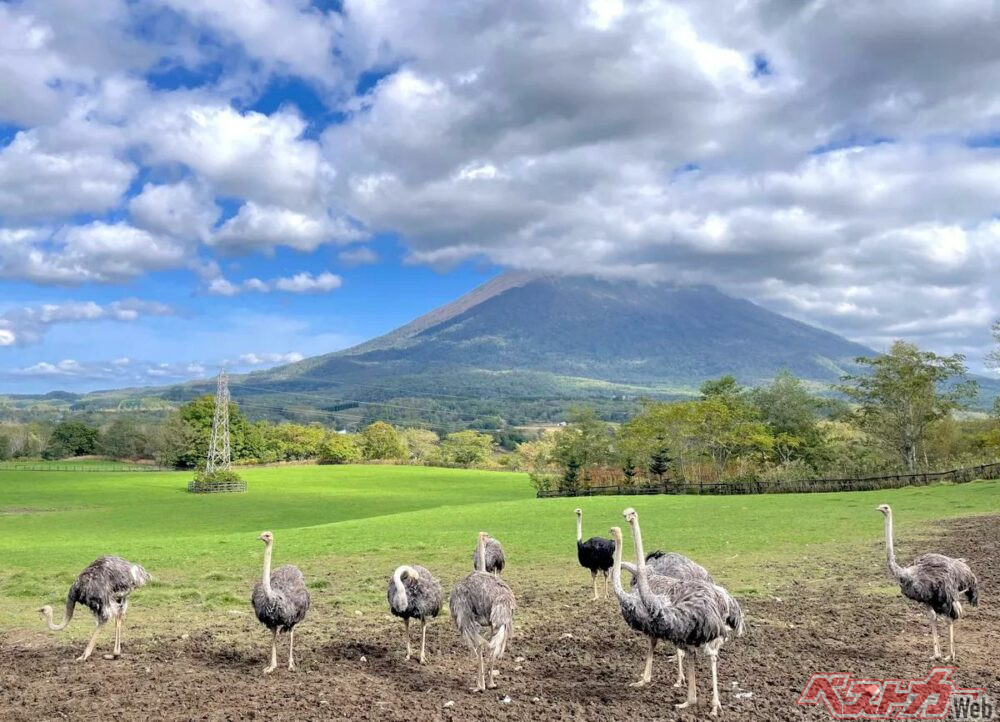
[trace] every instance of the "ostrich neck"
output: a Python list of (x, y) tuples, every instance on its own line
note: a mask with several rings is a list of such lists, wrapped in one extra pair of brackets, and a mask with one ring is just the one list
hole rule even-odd
[(262, 584), (266, 596), (271, 597), (273, 594), (270, 577), (271, 577), (272, 551), (272, 543), (268, 543), (265, 548), (263, 569)]
[(640, 596), (644, 604), (649, 605), (652, 600), (652, 593), (648, 581), (643, 544), (637, 518), (633, 518), (630, 522), (633, 538), (636, 557), (637, 584)]
[(477, 555), (479, 570), (483, 572), (487, 572), (486, 561), (486, 553), (485, 549), (486, 543), (484, 538), (480, 538), (477, 548)]
[(51, 631), (61, 631), (67, 627), (72, 616), (72, 612), (71, 607), (67, 606), (67, 609), (64, 613), (64, 617), (62, 622), (58, 624), (55, 624), (53, 618), (51, 610), (46, 610), (45, 614), (47, 626)]
[(576, 520), (577, 538), (577, 542), (582, 542), (582, 515), (578, 515)]
[(898, 578), (902, 576), (902, 569), (897, 563), (894, 551), (893, 536), (893, 525), (891, 512), (885, 515), (886, 550), (887, 564), (891, 573)]
[(393, 581), (396, 592), (396, 604), (398, 609), (405, 610), (408, 606), (408, 598), (405, 585), (403, 583), (401, 577), (406, 567), (398, 567), (393, 576)]
[(619, 536), (614, 539), (615, 543), (612, 572), (612, 585), (615, 593), (619, 600), (624, 600), (626, 595), (621, 582), (622, 558), (622, 542)]

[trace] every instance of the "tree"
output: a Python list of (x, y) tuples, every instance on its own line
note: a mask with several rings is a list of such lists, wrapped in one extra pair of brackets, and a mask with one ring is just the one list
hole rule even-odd
[(663, 476), (668, 470), (673, 459), (669, 456), (667, 447), (661, 441), (661, 445), (657, 446), (651, 454), (648, 468), (650, 475), (655, 477), (659, 482), (663, 482)]
[[(992, 368), (1000, 369), (1000, 319), (993, 323), (991, 329), (994, 345), (994, 350), (989, 353), (986, 359), (986, 364)], [(997, 407), (1000, 408), (1000, 402)]]
[(357, 440), (353, 435), (334, 433), (329, 433), (319, 447), (318, 455), (320, 464), (343, 464), (352, 463), (360, 460), (362, 456)]
[(468, 466), (485, 463), (490, 457), (493, 449), (493, 440), (491, 436), (474, 430), (468, 430), (449, 434), (441, 444), (441, 453), (446, 462)]
[(394, 427), (384, 421), (377, 421), (363, 429), (360, 434), (360, 445), (363, 457), (369, 460), (375, 460), (406, 459), (408, 451), (400, 435)]
[(580, 487), (580, 472), (581, 464), (577, 459), (571, 457), (566, 460), (562, 480), (561, 488), (566, 491), (577, 491)]
[(585, 475), (587, 468), (610, 463), (613, 458), (613, 438), (610, 425), (599, 419), (593, 409), (586, 407), (575, 407), (570, 410), (570, 424), (556, 432), (552, 457), (562, 468), (567, 468), (572, 460)]
[(134, 459), (146, 456), (149, 445), (148, 438), (144, 428), (133, 420), (115, 419), (100, 433), (99, 447), (102, 454), (115, 459)]
[(963, 355), (940, 356), (932, 352), (926, 352), (907, 342), (895, 341), (887, 354), (873, 358), (859, 357), (856, 363), (869, 369), (867, 373), (845, 375), (840, 390), (857, 405), (855, 415), (860, 426), (885, 447), (893, 450), (905, 467), (912, 472), (917, 468), (925, 437), (931, 424), (950, 415), (974, 398), (979, 386), (967, 378)]
[(740, 385), (735, 377), (731, 375), (725, 375), (719, 378), (707, 380), (702, 383), (699, 390), (701, 394), (701, 399), (706, 400), (710, 398), (720, 398), (728, 401), (732, 401), (738, 399), (744, 395), (746, 390)]
[(96, 453), (99, 434), (99, 429), (78, 421), (67, 421), (59, 424), (54, 428), (44, 453), (45, 458), (57, 459), (72, 456), (90, 455)]
[(399, 432), (402, 439), (406, 446), (410, 460), (417, 463), (422, 463), (433, 457), (437, 451), (440, 441), (437, 433), (428, 429), (408, 428)]
[(753, 389), (749, 395), (749, 400), (757, 410), (761, 419), (768, 427), (776, 439), (773, 447), (778, 463), (785, 464), (801, 459), (816, 470), (825, 459), (826, 449), (825, 439), (819, 424), (823, 413), (833, 406), (830, 401), (819, 398), (812, 394), (801, 380), (786, 371), (782, 371), (769, 385)]

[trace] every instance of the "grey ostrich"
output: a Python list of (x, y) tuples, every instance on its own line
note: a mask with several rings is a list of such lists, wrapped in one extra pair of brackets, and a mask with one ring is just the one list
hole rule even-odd
[[(512, 631), (515, 600), (513, 592), (507, 583), (490, 573), (477, 570), (487, 567), (486, 557), (486, 544), (489, 537), (486, 532), (480, 532), (477, 548), (478, 568), (453, 588), (449, 599), (450, 613), (464, 641), (478, 658), (479, 670), (476, 687), (472, 691), (484, 691), (487, 687), (494, 688), (493, 671), (495, 663), (503, 654)], [(488, 682), (484, 676), (484, 646), (488, 648), (489, 666)], [(491, 637), (486, 641), (481, 632), (484, 626), (491, 627)]]
[(419, 659), (420, 664), (425, 664), (426, 631), (428, 620), (437, 616), (442, 605), (443, 595), (440, 582), (424, 567), (417, 565), (403, 565), (396, 569), (389, 581), (387, 597), (391, 613), (404, 620), (406, 640), (406, 660), (411, 659), (412, 651), (409, 632), (409, 623), (412, 618), (419, 619), (421, 624), (421, 641)]
[(608, 575), (613, 563), (613, 553), (614, 545), (612, 540), (599, 537), (592, 537), (584, 542), (582, 535), (582, 509), (576, 507), (576, 531), (578, 558), (579, 564), (591, 571), (593, 586), (593, 600), (598, 600), (598, 593), (597, 574), (599, 570), (603, 575), (605, 584), (604, 597), (608, 596)]
[(132, 591), (145, 585), (151, 577), (142, 566), (116, 556), (102, 556), (85, 568), (70, 588), (67, 597), (63, 621), (57, 625), (53, 622), (53, 608), (47, 604), (38, 610), (50, 630), (61, 631), (71, 622), (76, 604), (81, 604), (89, 608), (95, 617), (96, 627), (84, 651), (75, 661), (86, 661), (91, 655), (102, 627), (114, 617), (115, 623), (115, 640), (113, 653), (104, 657), (113, 660), (121, 655), (121, 633), (128, 606), (128, 598)]
[(505, 565), (505, 556), (502, 546), (499, 541), (491, 537), (487, 536), (485, 543), (485, 569), (483, 568), (479, 553), (478, 547), (474, 552), (472, 557), (474, 569), (491, 573), (498, 578)]
[(734, 630), (741, 632), (743, 627), (741, 611), (738, 604), (721, 587), (705, 580), (695, 579), (682, 580), (666, 578), (668, 585), (659, 591), (652, 588), (644, 557), (637, 513), (631, 507), (622, 513), (631, 526), (635, 548), (639, 597), (650, 618), (650, 631), (659, 638), (669, 641), (686, 654), (688, 692), (685, 702), (677, 705), (678, 710), (686, 708), (697, 702), (694, 653), (701, 651), (709, 657), (712, 677), (713, 692), (711, 715), (716, 716), (721, 708), (718, 691), (717, 660), (719, 649)]
[(931, 625), (934, 650), (932, 660), (941, 659), (937, 619), (938, 615), (948, 617), (950, 654), (943, 660), (953, 662), (957, 661), (954, 643), (954, 622), (961, 617), (963, 609), (958, 597), (963, 596), (974, 607), (978, 602), (977, 578), (965, 561), (934, 553), (929, 553), (919, 557), (908, 567), (900, 567), (896, 561), (893, 543), (893, 530), (892, 511), (889, 505), (883, 504), (876, 508), (885, 516), (885, 526), (887, 564), (890, 572), (898, 582), (904, 596), (924, 605), (927, 609)]
[[(645, 636), (649, 644), (644, 667), (639, 679), (629, 686), (642, 687), (651, 682), (652, 668), (654, 652), (659, 639), (652, 629), (651, 618), (634, 587), (627, 592), (621, 584), (622, 556), (622, 533), (620, 528), (614, 526), (611, 530), (613, 546), (612, 588), (618, 600), (623, 618), (629, 627)], [(668, 591), (673, 581), (661, 576), (655, 576), (650, 579), (650, 586), (657, 592), (664, 593)], [(684, 678), (681, 671), (676, 686), (680, 686)], [(632, 569), (634, 579), (636, 573), (633, 565)]]
[(273, 534), (269, 531), (265, 531), (258, 537), (265, 545), (262, 579), (256, 583), (252, 591), (251, 601), (258, 620), (272, 632), (271, 658), (270, 665), (264, 670), (264, 674), (270, 674), (277, 666), (277, 640), (279, 633), (284, 631), (289, 633), (289, 646), (288, 669), (294, 670), (295, 666), (293, 654), (295, 626), (304, 620), (310, 605), (310, 599), (302, 572), (294, 565), (284, 565), (271, 572), (273, 544)]

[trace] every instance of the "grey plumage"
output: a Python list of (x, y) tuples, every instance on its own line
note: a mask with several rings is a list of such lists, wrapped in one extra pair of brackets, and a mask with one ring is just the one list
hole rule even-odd
[(39, 609), (49, 628), (56, 632), (63, 629), (71, 622), (76, 604), (86, 606), (93, 613), (97, 626), (88, 646), (78, 660), (82, 661), (91, 656), (100, 628), (113, 618), (116, 622), (116, 632), (114, 656), (121, 655), (121, 629), (128, 606), (128, 597), (133, 591), (142, 587), (149, 581), (150, 576), (141, 565), (134, 564), (121, 557), (106, 555), (97, 559), (85, 568), (70, 587), (67, 597), (63, 621), (57, 625), (52, 621), (52, 608), (47, 605)]
[[(665, 552), (657, 550), (646, 555), (646, 562), (647, 570), (653, 574), (679, 579), (700, 579), (705, 581), (714, 582), (710, 573), (702, 566), (684, 555), (674, 552)], [(636, 581), (633, 577), (633, 586)]]
[(978, 605), (978, 583), (975, 575), (965, 560), (930, 552), (919, 557), (906, 567), (901, 567), (896, 561), (894, 550), (892, 509), (887, 505), (882, 505), (877, 508), (885, 516), (886, 553), (888, 570), (896, 579), (904, 596), (927, 607), (932, 629), (934, 652), (933, 660), (941, 658), (937, 625), (937, 615), (948, 618), (950, 654), (944, 659), (955, 662), (956, 656), (954, 644), (954, 622), (960, 618), (963, 612), (961, 601), (962, 597), (973, 606)]
[[(513, 592), (506, 582), (487, 572), (474, 571), (453, 588), (449, 600), (450, 613), (457, 628), (467, 646), (479, 657), (479, 674), (475, 691), (481, 691), (495, 687), (492, 672), (495, 663), (504, 653), (512, 631), (515, 600)], [(481, 532), (477, 551), (481, 567), (488, 536)], [(484, 677), (484, 647), (488, 649), (489, 671), (488, 683)], [(482, 635), (482, 627), (491, 627), (491, 636), (488, 641)]]
[(276, 646), (278, 635), (283, 632), (289, 633), (289, 657), (288, 666), (291, 671), (295, 669), (293, 653), (295, 627), (304, 620), (311, 601), (302, 572), (295, 566), (285, 565), (271, 572), (271, 562), (273, 547), (273, 533), (264, 531), (259, 538), (265, 545), (263, 573), (261, 579), (254, 585), (251, 596), (251, 603), (259, 621), (272, 632), (272, 644), (271, 663), (265, 670), (265, 674), (272, 672), (277, 667)]
[(251, 602), (258, 620), (271, 631), (278, 630), (289, 633), (297, 624), (303, 621), (309, 608), (311, 600), (305, 584), (304, 574), (294, 565), (284, 565), (270, 573), (271, 594), (268, 594), (261, 579), (255, 584), (252, 591)]
[(694, 652), (701, 651), (709, 657), (713, 684), (712, 714), (716, 715), (721, 708), (718, 692), (717, 675), (717, 658), (719, 649), (733, 631), (743, 632), (742, 612), (737, 602), (720, 586), (702, 579), (675, 579), (664, 577), (669, 582), (663, 587), (654, 591), (646, 568), (637, 513), (632, 509), (625, 509), (624, 516), (631, 526), (637, 557), (637, 570), (639, 597), (650, 618), (650, 632), (659, 639), (669, 641), (686, 654), (688, 693), (686, 701), (676, 707), (682, 709), (696, 703)]
[(417, 565), (405, 565), (397, 568), (389, 579), (387, 591), (387, 599), (391, 614), (404, 620), (406, 630), (407, 660), (413, 655), (409, 635), (409, 619), (418, 619), (421, 623), (421, 644), (419, 661), (425, 663), (426, 629), (428, 621), (438, 615), (443, 601), (443, 594), (440, 582), (424, 567)]
[[(501, 573), (505, 566), (505, 557), (503, 548), (499, 541), (489, 536), (486, 541), (485, 549), (486, 555), (486, 566), (485, 571), (497, 575)], [(472, 558), (474, 570), (480, 570), (480, 563), (477, 556), (477, 551), (474, 551)]]

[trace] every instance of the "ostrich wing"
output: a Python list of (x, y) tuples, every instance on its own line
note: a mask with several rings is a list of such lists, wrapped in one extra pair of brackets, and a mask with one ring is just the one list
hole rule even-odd
[(936, 613), (953, 618), (958, 618), (960, 612), (956, 604), (963, 593), (972, 604), (978, 602), (978, 593), (975, 575), (965, 562), (944, 555), (932, 553), (919, 557), (909, 566), (903, 569), (899, 578), (900, 587), (904, 596), (928, 606)]
[(296, 566), (286, 565), (273, 571), (270, 578), (273, 593), (268, 597), (260, 580), (253, 588), (251, 601), (259, 621), (270, 629), (280, 628), (289, 630), (304, 619), (311, 603), (302, 572)]

